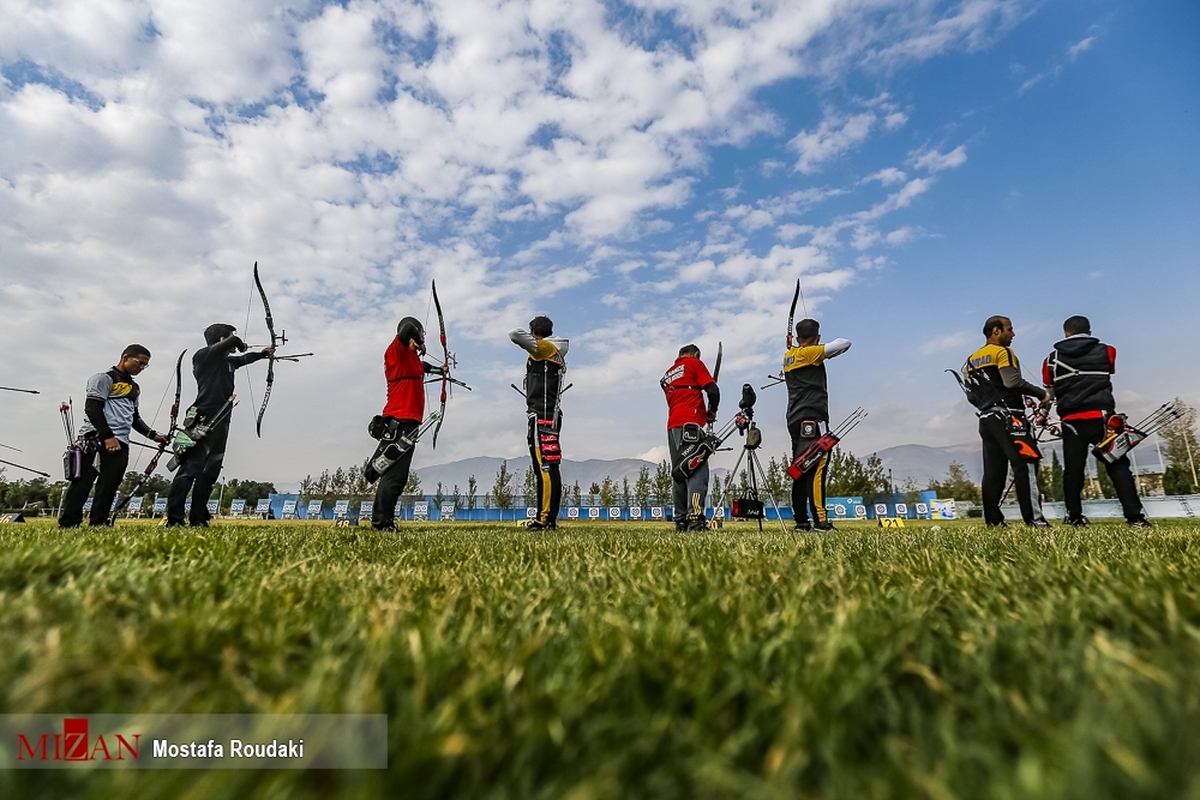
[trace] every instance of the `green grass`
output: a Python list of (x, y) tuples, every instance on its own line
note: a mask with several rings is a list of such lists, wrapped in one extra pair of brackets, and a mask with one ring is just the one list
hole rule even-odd
[(0, 526), (0, 713), (383, 712), (389, 716), (388, 772), (0, 772), (0, 796), (271, 797), (530, 797), (1133, 798), (1200, 798), (1200, 526), (1179, 521), (1136, 532), (1119, 525), (992, 532), (963, 523), (884, 530), (851, 523), (832, 535), (785, 535), (738, 525), (713, 533), (684, 535), (653, 524), (570, 524), (557, 534), (528, 534), (510, 525), (412, 524), (393, 535), (304, 523), (245, 524), (182, 532), (129, 522), (110, 532), (61, 532), (42, 523)]

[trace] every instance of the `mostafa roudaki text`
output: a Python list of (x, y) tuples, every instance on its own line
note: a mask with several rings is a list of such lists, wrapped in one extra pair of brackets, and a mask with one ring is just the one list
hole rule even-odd
[(304, 755), (304, 739), (283, 741), (273, 740), (268, 743), (245, 742), (239, 739), (230, 739), (227, 746), (215, 740), (174, 743), (164, 739), (154, 739), (152, 749), (154, 758), (204, 758), (215, 759), (224, 758), (227, 751), (230, 757), (247, 758), (295, 758), (302, 759)]

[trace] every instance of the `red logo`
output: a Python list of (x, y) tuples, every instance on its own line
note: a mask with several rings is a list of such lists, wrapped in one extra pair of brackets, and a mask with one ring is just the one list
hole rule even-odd
[(25, 733), (17, 733), (17, 761), (60, 761), (65, 762), (116, 761), (137, 760), (139, 755), (141, 733), (127, 735), (119, 734), (97, 734), (94, 738), (90, 736), (88, 717), (72, 718), (63, 718), (63, 728), (61, 733), (43, 733), (31, 740)]

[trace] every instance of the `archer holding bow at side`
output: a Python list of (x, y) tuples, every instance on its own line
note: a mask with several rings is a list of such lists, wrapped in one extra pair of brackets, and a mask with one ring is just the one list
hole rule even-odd
[(660, 380), (668, 407), (668, 445), (672, 468), (674, 518), (676, 531), (702, 531), (708, 528), (705, 512), (710, 472), (706, 457), (689, 473), (679, 469), (680, 462), (702, 442), (705, 424), (710, 427), (716, 419), (720, 396), (717, 380), (719, 375), (721, 355), (719, 350), (715, 369), (711, 375), (702, 360), (698, 345), (688, 344), (681, 348), (677, 359)]
[(81, 523), (86, 499), (94, 483), (96, 490), (89, 516), (91, 526), (111, 525), (109, 514), (129, 460), (129, 439), (131, 430), (160, 443), (167, 441), (166, 435), (155, 432), (141, 418), (138, 408), (140, 389), (133, 379), (149, 365), (151, 355), (148, 349), (139, 344), (130, 344), (122, 353), (119, 363), (110, 370), (91, 376), (87, 383), (86, 419), (80, 427), (79, 446), (82, 452), (78, 472), (69, 476), (70, 485), (66, 492), (58, 522), (60, 528), (78, 527)]
[[(204, 330), (206, 345), (192, 356), (192, 370), (197, 383), (197, 397), (187, 411), (174, 443), (175, 454), (168, 466), (179, 471), (172, 483), (167, 506), (167, 526), (182, 526), (186, 520), (193, 526), (206, 527), (210, 518), (207, 505), (214, 486), (219, 477), (225, 455), (234, 400), (234, 376), (237, 369), (274, 355), (273, 346), (249, 354), (247, 345), (237, 336), (235, 326), (216, 322)], [(190, 512), (185, 510), (188, 493), (193, 497)]]

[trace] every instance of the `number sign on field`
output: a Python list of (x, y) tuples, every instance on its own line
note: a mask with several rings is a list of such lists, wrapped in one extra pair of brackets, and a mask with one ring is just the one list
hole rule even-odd
[(418, 501), (414, 503), (413, 511), (414, 513), (414, 521), (428, 521), (428, 516), (429, 506), (428, 501)]
[(254, 512), (257, 515), (268, 516), (271, 512), (271, 507), (269, 498), (260, 498), (256, 504)]
[(306, 518), (312, 519), (321, 517), (323, 504), (321, 500), (310, 500), (307, 505), (306, 510)]
[(245, 511), (246, 499), (235, 499), (231, 501), (230, 510), (230, 514), (233, 516), (240, 516), (244, 514)]
[(455, 521), (456, 510), (454, 502), (443, 502), (440, 507), (440, 516), (443, 521)]

